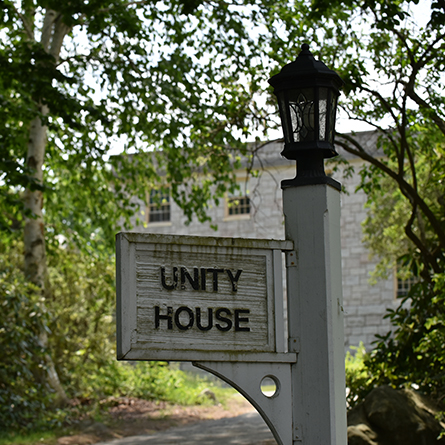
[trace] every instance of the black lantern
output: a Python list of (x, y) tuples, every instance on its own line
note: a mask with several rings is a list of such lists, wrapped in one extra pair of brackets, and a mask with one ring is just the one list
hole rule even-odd
[(308, 44), (303, 44), (301, 52), (295, 61), (283, 67), (279, 73), (271, 78), (269, 82), (273, 87), (278, 100), (279, 107), (285, 142), (284, 149), (281, 154), (288, 159), (297, 161), (297, 176), (303, 181), (303, 176), (310, 177), (326, 177), (324, 172), (323, 159), (337, 156), (334, 146), (334, 138), (337, 102), (343, 82), (339, 76), (320, 61), (316, 60), (310, 51)]

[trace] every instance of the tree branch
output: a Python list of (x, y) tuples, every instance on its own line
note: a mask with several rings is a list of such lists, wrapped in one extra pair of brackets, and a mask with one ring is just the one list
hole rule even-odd
[(433, 121), (438, 127), (441, 132), (445, 135), (445, 121), (435, 112), (433, 108), (414, 91), (414, 85), (407, 84), (405, 88), (407, 95), (420, 107), (426, 109), (430, 114), (430, 116)]
[(41, 43), (45, 51), (48, 52), (52, 34), (53, 26), (53, 24), (56, 18), (56, 12), (53, 10), (48, 9), (45, 14), (44, 21), (42, 27), (41, 39)]
[[(26, 16), (27, 14), (24, 14), (20, 12), (17, 8), (14, 3), (11, 3), (11, 5), (14, 9), (18, 17), (19, 17), (23, 24), (25, 32), (29, 40), (34, 41), (35, 37), (34, 38), (33, 25), (33, 21), (30, 22)], [(29, 11), (28, 10), (28, 15), (32, 14), (33, 16), (33, 11)]]
[(54, 21), (54, 30), (51, 45), (49, 49), (49, 53), (53, 56), (56, 62), (59, 60), (61, 48), (62, 48), (63, 42), (64, 37), (69, 33), (72, 28), (64, 23), (62, 19), (62, 15), (60, 13)]
[(114, 10), (118, 7), (119, 8), (126, 8), (133, 5), (143, 5), (151, 3), (153, 3), (153, 0), (133, 0), (135, 1), (131, 1), (118, 5), (113, 5), (112, 7), (100, 9), (97, 12), (97, 14), (101, 14), (110, 12), (110, 11)]
[(440, 223), (424, 200), (420, 196), (413, 186), (406, 181), (403, 176), (397, 173), (385, 164), (366, 152), (363, 148), (353, 137), (342, 134), (337, 135), (350, 143), (349, 144), (340, 140), (336, 139), (336, 144), (340, 146), (350, 153), (370, 163), (375, 166), (390, 177), (397, 182), (402, 193), (408, 200), (412, 206), (417, 205), (423, 213), (430, 223), (438, 237), (440, 245), (445, 249), (445, 234)]
[(398, 38), (401, 43), (405, 48), (408, 54), (408, 57), (410, 61), (410, 63), (412, 66), (415, 62), (414, 55), (409, 46), (407, 42), (406, 36), (403, 35), (398, 29), (394, 28), (393, 28), (389, 31), (392, 31)]
[(445, 39), (445, 33), (438, 35), (435, 40), (430, 43), (420, 57), (416, 64), (417, 69), (419, 70), (431, 61), (435, 59), (436, 55), (432, 52), (431, 51), (436, 44), (441, 41)]
[(381, 103), (383, 106), (391, 116), (397, 126), (397, 118), (395, 114), (394, 113), (393, 109), (386, 99), (377, 91), (371, 89), (363, 86), (362, 85), (361, 89), (366, 92), (367, 92), (378, 99)]
[[(415, 83), (420, 70), (430, 61), (437, 57), (431, 51), (436, 43), (445, 38), (445, 34), (441, 34), (428, 46), (419, 58), (417, 62), (413, 59), (410, 58), (411, 62), (412, 71), (407, 82), (400, 81), (404, 87), (406, 95), (416, 103), (419, 107), (428, 111), (433, 121), (445, 136), (445, 122), (434, 110), (430, 105), (415, 92)], [(430, 53), (429, 57), (426, 56)]]
[(441, 273), (441, 268), (437, 263), (437, 259), (431, 253), (427, 247), (425, 242), (420, 239), (414, 232), (412, 228), (413, 223), (416, 218), (418, 211), (415, 203), (412, 208), (412, 212), (410, 218), (404, 228), (405, 232), (407, 236), (414, 244), (420, 251), (423, 257), (426, 264), (429, 264), (435, 273)]

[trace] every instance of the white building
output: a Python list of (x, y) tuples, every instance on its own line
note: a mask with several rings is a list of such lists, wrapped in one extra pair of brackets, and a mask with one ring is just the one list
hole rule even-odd
[[(238, 196), (229, 196), (218, 206), (210, 209), (209, 215), (218, 227), (217, 231), (213, 230), (209, 223), (202, 224), (195, 221), (187, 225), (181, 209), (166, 195), (154, 200), (149, 197), (141, 208), (146, 207), (139, 217), (146, 222), (134, 230), (155, 233), (185, 235), (284, 239), (284, 226), (283, 222), (281, 180), (295, 177), (296, 167), (294, 161), (289, 161), (281, 157), (283, 142), (271, 142), (260, 149), (254, 167), (260, 171), (260, 176), (247, 178), (245, 170), (236, 171), (241, 190)], [(343, 153), (355, 168), (355, 174), (343, 181), (341, 172), (333, 176), (342, 183), (348, 193), (341, 193), (341, 230), (343, 289), (343, 305), (345, 312), (345, 347), (358, 346), (362, 341), (368, 349), (377, 334), (386, 334), (389, 329), (389, 321), (383, 318), (387, 309), (396, 307), (397, 281), (393, 278), (380, 281), (374, 285), (369, 284), (370, 272), (374, 270), (376, 260), (370, 259), (369, 253), (362, 242), (362, 222), (366, 216), (365, 202), (366, 198), (362, 191), (356, 192), (356, 188), (359, 183), (359, 168), (362, 161)], [(372, 152), (375, 146), (375, 132), (364, 132), (358, 135)], [(154, 189), (151, 194), (152, 198), (157, 193)]]

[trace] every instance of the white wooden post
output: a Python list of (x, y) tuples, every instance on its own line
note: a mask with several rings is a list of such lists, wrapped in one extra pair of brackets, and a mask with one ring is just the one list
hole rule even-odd
[(344, 356), (344, 339), (341, 272), (340, 221), (340, 191), (326, 184), (284, 187), (283, 193), (286, 239), (294, 242), (295, 252), (286, 252), (288, 306), (289, 352), (298, 352), (298, 362), (291, 365), (291, 387), (293, 403), (293, 444), (316, 445), (346, 445), (347, 441)]

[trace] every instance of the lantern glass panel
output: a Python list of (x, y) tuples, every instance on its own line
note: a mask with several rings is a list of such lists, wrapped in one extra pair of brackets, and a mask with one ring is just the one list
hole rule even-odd
[(289, 101), (289, 110), (291, 118), (293, 138), (294, 142), (313, 141), (315, 136), (316, 118), (315, 112), (316, 105), (314, 101), (314, 90), (311, 88), (304, 88), (306, 89), (294, 90), (290, 96)]
[(327, 122), (328, 104), (328, 89), (326, 88), (320, 88), (319, 91), (319, 140), (324, 141), (327, 139)]
[(336, 117), (337, 102), (338, 98), (336, 95), (331, 93), (328, 95), (330, 96), (329, 115), (327, 133), (327, 141), (332, 144), (333, 144), (334, 140), (334, 132)]
[(333, 143), (336, 112), (337, 96), (331, 88), (327, 87), (314, 87), (310, 88), (303, 88), (281, 91), (277, 94), (280, 111), (285, 142), (289, 144), (295, 143), (320, 141)]
[(289, 109), (288, 102), (285, 92), (280, 92), (278, 95), (280, 114), (282, 122), (282, 126), (284, 137), (286, 143), (294, 143), (292, 128), (292, 124), (291, 117), (289, 113)]

